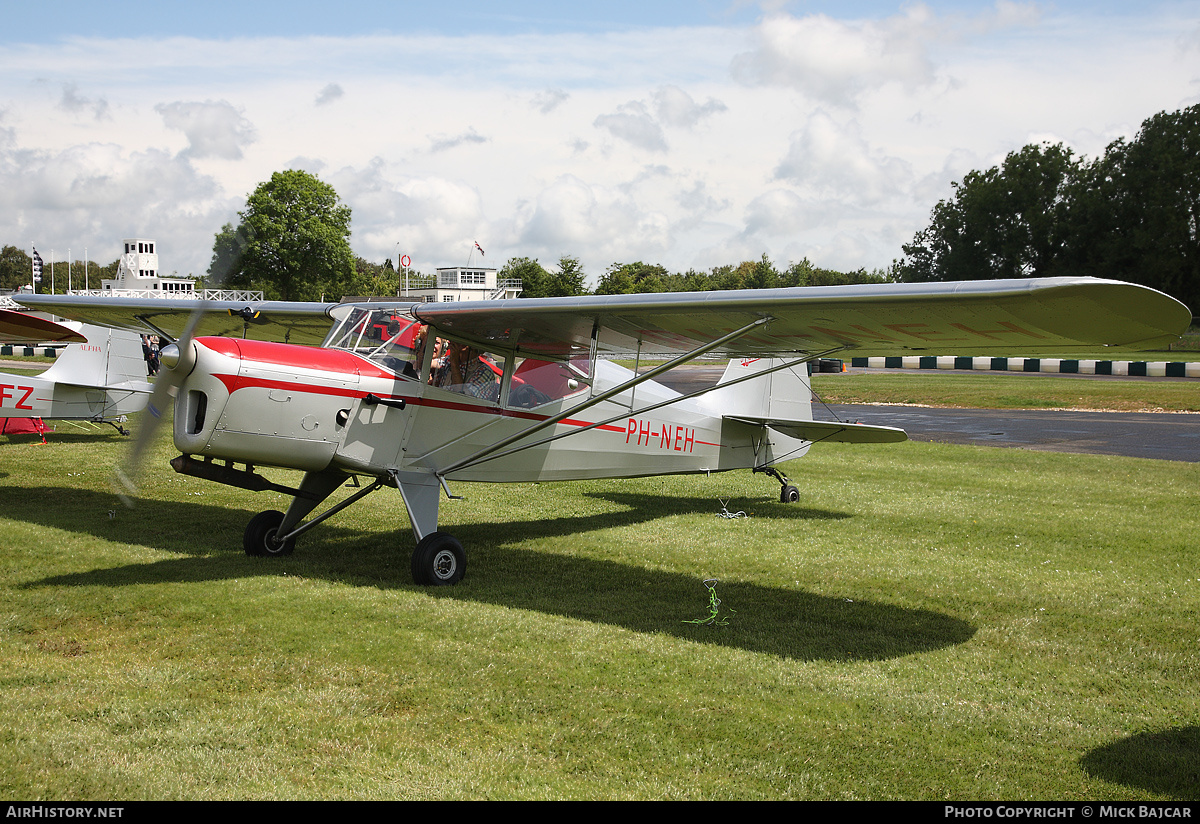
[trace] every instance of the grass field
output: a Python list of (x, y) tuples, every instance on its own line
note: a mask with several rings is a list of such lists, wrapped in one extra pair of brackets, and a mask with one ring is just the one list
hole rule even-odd
[(1049, 375), (903, 371), (891, 372), (813, 374), (812, 379), (813, 390), (827, 403), (877, 403), (993, 409), (1089, 409), (1128, 412), (1143, 411), (1200, 412), (1200, 380), (1160, 380), (1144, 378), (1114, 378), (1062, 377)]
[[(107, 490), (124, 438), (103, 434), (56, 434), (48, 447), (1, 436), (0, 493), (0, 794), (20, 799), (904, 799), (1200, 799), (1200, 571), (1197, 567), (1200, 467), (1191, 464), (916, 443), (818, 448), (785, 468), (803, 492), (800, 505), (779, 504), (775, 482), (749, 473), (590, 483), (454, 486), (467, 500), (444, 502), (442, 524), (469, 548), (468, 578), (454, 589), (425, 589), (410, 584), (411, 533), (397, 493), (381, 491), (305, 535), (290, 559), (247, 558), (240, 550), (242, 528), (253, 513), (285, 503), (276, 493), (251, 494), (173, 474), (164, 463), (174, 454), (165, 438), (145, 476), (145, 500), (129, 511)], [(709, 615), (708, 578), (715, 578), (724, 627), (687, 623)], [(748, 517), (721, 518), (722, 500)]]

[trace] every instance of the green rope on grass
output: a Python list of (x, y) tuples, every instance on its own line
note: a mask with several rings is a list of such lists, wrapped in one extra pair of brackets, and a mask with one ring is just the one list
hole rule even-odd
[[(685, 620), (682, 623), (689, 623), (701, 625), (716, 626), (726, 626), (730, 623), (728, 618), (718, 618), (721, 601), (716, 594), (715, 589), (718, 579), (707, 579), (703, 582), (705, 586), (709, 591), (709, 617), (697, 619)], [(735, 610), (729, 610), (729, 614), (736, 614)]]

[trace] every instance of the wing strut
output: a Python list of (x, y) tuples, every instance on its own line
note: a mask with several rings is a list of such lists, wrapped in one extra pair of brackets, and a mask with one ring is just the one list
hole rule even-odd
[[(472, 462), (472, 465), (500, 458), (584, 432), (629, 417), (639, 416), (666, 406), (706, 394), (717, 389), (723, 389), (779, 371), (787, 369), (843, 351), (845, 347), (838, 347), (809, 356), (788, 361), (780, 365), (746, 375), (727, 382), (720, 383), (644, 407), (635, 411), (625, 412), (619, 415), (530, 443), (521, 445), (496, 454), (490, 454)], [(573, 407), (571, 412), (577, 412), (580, 407)]]
[(555, 425), (561, 421), (657, 376), (753, 331), (771, 321), (772, 317), (761, 317), (736, 330), (696, 348), (606, 391), (594, 396), (584, 403), (569, 408), (556, 415), (459, 460), (440, 470), (437, 474), (442, 477), (458, 469), (481, 462), (485, 458), (526, 437)]

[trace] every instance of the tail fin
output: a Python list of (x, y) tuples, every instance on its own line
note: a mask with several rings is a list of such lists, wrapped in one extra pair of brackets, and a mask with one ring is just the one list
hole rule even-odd
[(41, 378), (63, 384), (100, 387), (118, 387), (148, 390), (147, 371), (139, 334), (80, 323), (82, 333), (89, 342), (68, 345), (53, 365), (40, 375)]
[(721, 389), (722, 384), (780, 366), (786, 361), (779, 359), (755, 359), (736, 359), (729, 362), (717, 388), (701, 397), (701, 405), (714, 416), (742, 416), (799, 421), (812, 420), (811, 393), (807, 364), (802, 363)]
[[(718, 388), (706, 396), (706, 410), (715, 415), (755, 426), (768, 426), (775, 432), (803, 442), (831, 441), (855, 443), (886, 443), (906, 440), (905, 431), (896, 428), (855, 423), (813, 421), (812, 394), (806, 362), (723, 389)], [(721, 383), (782, 365), (786, 361), (775, 359), (732, 360), (727, 367)], [(785, 456), (798, 456), (795, 451), (785, 452)], [(782, 448), (782, 444), (773, 443), (769, 446)]]

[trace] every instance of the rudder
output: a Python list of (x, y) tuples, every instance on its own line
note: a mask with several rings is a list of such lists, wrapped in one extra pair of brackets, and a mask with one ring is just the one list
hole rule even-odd
[(785, 359), (745, 358), (730, 361), (716, 389), (701, 398), (704, 409), (717, 416), (746, 416), (790, 420), (812, 420), (811, 400), (812, 396), (807, 363), (801, 363), (747, 380), (733, 386), (721, 388), (722, 384), (784, 365)]

